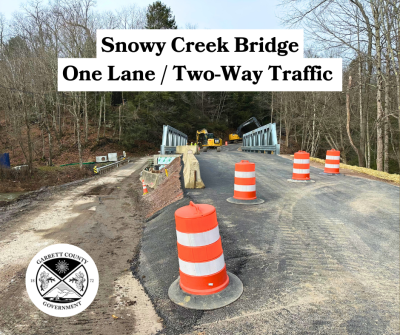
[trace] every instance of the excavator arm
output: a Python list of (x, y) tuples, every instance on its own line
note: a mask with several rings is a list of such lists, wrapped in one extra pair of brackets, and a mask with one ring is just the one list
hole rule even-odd
[(261, 125), (258, 120), (254, 117), (252, 117), (250, 118), (239, 126), (237, 129), (236, 133), (241, 139), (242, 137), (242, 131), (241, 133), (242, 128), (254, 122), (257, 126), (257, 127), (261, 127)]

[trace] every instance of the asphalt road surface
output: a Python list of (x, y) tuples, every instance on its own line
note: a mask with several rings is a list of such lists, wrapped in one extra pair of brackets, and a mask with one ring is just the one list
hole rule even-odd
[[(206, 189), (189, 191), (186, 198), (172, 205), (147, 224), (144, 232), (137, 274), (163, 320), (165, 334), (394, 334), (399, 334), (399, 188), (382, 182), (352, 177), (322, 175), (319, 169), (311, 168), (311, 177), (316, 183), (291, 183), (292, 161), (273, 155), (243, 153), (233, 150), (238, 146), (229, 146), (219, 153), (210, 150), (197, 156)], [(242, 280), (245, 289), (241, 298), (229, 306), (213, 311), (194, 311), (177, 306), (169, 300), (167, 293), (169, 285), (179, 276), (174, 215), (175, 209), (188, 204), (189, 200), (210, 204), (216, 207), (227, 269)], [(233, 205), (225, 200), (233, 195), (234, 164), (244, 158), (256, 163), (257, 196), (265, 200), (265, 204), (254, 206)]]

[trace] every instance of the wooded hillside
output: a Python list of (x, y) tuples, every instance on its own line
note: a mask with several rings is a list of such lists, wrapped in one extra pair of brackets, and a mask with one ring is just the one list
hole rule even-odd
[[(92, 0), (62, 0), (48, 5), (38, 2), (31, 2), (9, 20), (0, 14), (0, 152), (21, 150), (30, 168), (44, 157), (48, 165), (65, 145), (73, 145), (82, 163), (82, 152), (89, 141), (100, 141), (105, 138), (113, 140), (129, 151), (157, 148), (161, 144), (162, 124), (168, 124), (186, 133), (194, 142), (196, 129), (205, 128), (226, 140), (228, 134), (251, 116), (257, 117), (263, 125), (275, 121), (281, 140), (291, 150), (303, 149), (310, 152), (312, 156), (324, 158), (325, 150), (333, 148), (340, 150), (344, 162), (394, 173), (399, 173), (400, 86), (399, 71), (400, 44), (399, 3), (395, 0), (361, 0), (339, 1), (313, 0), (302, 1), (286, 0), (282, 2), (286, 7), (285, 23), (287, 27), (304, 27), (309, 49), (304, 57), (343, 57), (343, 92), (138, 92), (57, 92), (57, 57), (71, 57), (94, 58), (96, 29), (176, 29), (177, 25), (171, 9), (160, 2), (155, 2), (146, 9), (134, 5), (111, 12), (98, 12)], [(39, 144), (36, 136), (39, 132), (41, 137)], [(66, 136), (74, 140), (65, 141)]]

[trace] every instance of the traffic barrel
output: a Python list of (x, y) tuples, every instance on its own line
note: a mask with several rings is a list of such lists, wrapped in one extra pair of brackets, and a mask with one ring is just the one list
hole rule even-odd
[(339, 174), (340, 172), (340, 151), (338, 151), (334, 149), (330, 150), (327, 150), (324, 173), (329, 174)]
[(265, 201), (261, 199), (257, 199), (256, 192), (256, 184), (255, 167), (255, 163), (250, 162), (247, 160), (243, 160), (240, 162), (235, 164), (234, 192), (233, 198), (228, 198), (226, 201), (238, 204), (259, 204)]
[(304, 151), (299, 151), (294, 154), (293, 172), (292, 179), (295, 180), (310, 180), (310, 166), (309, 153), (308, 153)]
[(196, 205), (191, 201), (189, 206), (182, 207), (175, 212), (176, 229), (180, 274), (180, 286), (182, 290), (188, 293), (198, 295), (214, 294), (224, 289), (229, 284), (229, 278), (227, 274), (215, 208), (213, 206), (205, 204), (201, 205)]
[[(185, 307), (195, 309), (213, 309), (225, 306), (231, 303), (239, 298), (243, 290), (243, 286), (240, 280), (234, 275), (226, 271), (226, 267), (215, 207), (207, 204), (195, 204), (192, 202), (187, 206), (181, 207), (175, 213), (177, 244), (180, 277), (172, 283), (168, 292), (169, 296), (173, 302)], [(192, 300), (190, 296), (196, 297)]]
[(147, 194), (148, 192), (147, 187), (144, 182), (144, 180), (142, 180), (143, 190), (143, 195)]
[(228, 141), (225, 141), (225, 146), (228, 146)]
[(314, 182), (314, 181), (310, 179), (310, 154), (304, 151), (299, 151), (294, 154), (293, 169), (292, 179), (288, 179), (288, 181), (293, 182)]

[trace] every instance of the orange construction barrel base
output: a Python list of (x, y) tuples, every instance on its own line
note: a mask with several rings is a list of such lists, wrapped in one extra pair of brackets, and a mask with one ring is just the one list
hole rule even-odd
[(337, 172), (336, 169), (325, 168), (324, 171), (324, 173), (331, 174), (340, 174), (340, 172)]
[[(180, 271), (180, 286), (182, 290), (188, 293), (196, 295), (207, 295), (214, 294), (221, 291), (227, 287), (229, 283), (229, 279), (225, 266), (222, 270), (217, 273), (207, 276), (203, 276), (199, 277), (187, 275)], [(208, 285), (212, 281), (213, 286)], [(194, 289), (193, 287), (196, 287), (200, 289)]]
[(307, 175), (301, 175), (297, 174), (296, 176), (292, 176), (292, 179), (295, 180), (310, 180), (310, 178), (309, 174)]
[(190, 309), (201, 310), (214, 310), (228, 305), (239, 299), (243, 291), (243, 285), (239, 278), (230, 272), (226, 272), (228, 284), (225, 288), (220, 291), (213, 294), (205, 295), (200, 295), (190, 294), (182, 290), (180, 283), (181, 279), (179, 276), (171, 285), (168, 291), (168, 295), (172, 302), (182, 307)]
[(234, 204), (245, 205), (256, 205), (264, 203), (264, 200), (259, 198), (256, 198), (252, 200), (248, 200), (238, 199), (234, 197), (231, 197), (227, 199), (227, 201)]
[[(243, 200), (252, 200), (257, 199), (256, 192), (242, 192), (234, 191), (234, 195), (233, 197), (234, 199)], [(245, 195), (239, 194), (237, 193), (242, 193)]]

